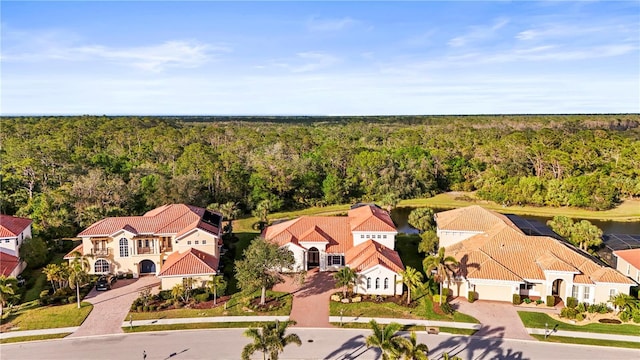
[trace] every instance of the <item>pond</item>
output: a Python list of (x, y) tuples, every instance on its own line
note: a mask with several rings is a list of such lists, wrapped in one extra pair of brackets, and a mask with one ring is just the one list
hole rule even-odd
[[(590, 220), (588, 221), (602, 229), (604, 234), (640, 234), (640, 222), (620, 222), (612, 221)], [(398, 232), (412, 234), (418, 233), (418, 230), (411, 227), (408, 223), (408, 219), (409, 213), (414, 209), (411, 207), (399, 207), (392, 210), (391, 216), (398, 229)], [(534, 220), (544, 224), (552, 218), (550, 217), (519, 215), (523, 218), (530, 220)], [(433, 208), (435, 212), (446, 211), (443, 209)]]

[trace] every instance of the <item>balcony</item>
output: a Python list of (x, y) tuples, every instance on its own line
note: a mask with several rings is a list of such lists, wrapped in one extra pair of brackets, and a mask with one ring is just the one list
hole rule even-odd
[(94, 256), (103, 256), (105, 257), (110, 255), (110, 249), (108, 248), (92, 248), (91, 250), (91, 254)]
[(137, 254), (155, 254), (155, 252), (153, 248), (149, 247), (138, 247), (137, 250)]

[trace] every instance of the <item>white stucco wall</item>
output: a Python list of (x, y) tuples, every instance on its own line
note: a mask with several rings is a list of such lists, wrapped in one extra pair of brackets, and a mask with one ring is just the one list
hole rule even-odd
[(631, 286), (617, 283), (595, 283), (595, 293), (593, 299), (594, 303), (598, 303), (609, 302), (612, 289), (615, 293), (614, 296), (621, 293), (629, 295), (630, 289)]
[(626, 276), (627, 276), (635, 281), (640, 283), (640, 269), (636, 268), (628, 262), (622, 258), (616, 256), (617, 260), (617, 264), (616, 269), (621, 273)]
[(290, 271), (296, 272), (306, 270), (306, 250), (299, 246), (292, 243), (288, 243), (282, 246), (282, 248), (285, 248), (293, 253), (294, 258), (295, 262), (293, 269), (283, 269), (283, 272), (292, 272)]
[[(403, 287), (402, 283), (396, 283), (401, 278), (398, 274), (383, 266), (378, 265), (359, 273), (359, 280), (354, 292), (361, 294), (374, 295), (401, 295), (403, 292)], [(388, 288), (384, 289), (384, 279), (388, 279)], [(370, 288), (367, 288), (367, 278), (371, 278)], [(376, 290), (376, 279), (379, 279), (379, 288)]]
[(394, 249), (395, 243), (395, 237), (397, 234), (397, 232), (387, 232), (365, 231), (353, 231), (353, 239), (354, 247), (370, 239), (375, 241), (389, 248)]

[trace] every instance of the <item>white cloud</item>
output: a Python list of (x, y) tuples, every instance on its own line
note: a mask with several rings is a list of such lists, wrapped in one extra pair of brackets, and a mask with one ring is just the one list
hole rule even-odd
[(335, 18), (327, 19), (322, 19), (314, 17), (307, 21), (307, 28), (311, 31), (329, 32), (334, 31), (339, 31), (351, 27), (358, 22), (350, 17)]
[(329, 54), (321, 52), (303, 52), (297, 54), (297, 57), (305, 62), (304, 64), (297, 66), (292, 67), (291, 70), (293, 72), (308, 72), (317, 70), (331, 66), (339, 62), (339, 58)]
[(448, 45), (452, 47), (461, 47), (466, 45), (471, 42), (488, 39), (493, 37), (495, 33), (509, 23), (509, 19), (497, 19), (492, 26), (473, 26), (469, 32), (463, 35), (453, 38), (449, 40)]

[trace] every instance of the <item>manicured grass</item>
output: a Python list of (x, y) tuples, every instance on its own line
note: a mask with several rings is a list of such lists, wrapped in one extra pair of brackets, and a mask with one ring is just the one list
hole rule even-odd
[(0, 344), (14, 343), (18, 342), (35, 341), (42, 340), (55, 339), (64, 338), (72, 333), (61, 333), (59, 334), (36, 335), (32, 336), (24, 336), (5, 339), (0, 340)]
[(545, 323), (549, 324), (549, 328), (554, 328), (557, 323), (558, 325), (557, 330), (575, 331), (627, 335), (631, 335), (640, 336), (640, 325), (626, 324), (609, 324), (595, 323), (584, 325), (575, 325), (556, 320), (547, 315), (547, 314), (534, 312), (518, 311), (518, 314), (526, 328), (538, 328), (545, 329)]
[(240, 328), (259, 327), (264, 322), (227, 322), (225, 323), (200, 323), (180, 324), (158, 325), (154, 325), (134, 326), (133, 328), (127, 327), (122, 328), (124, 332), (129, 333), (141, 332), (156, 331), (188, 330), (197, 329), (222, 328)]
[(85, 302), (80, 303), (82, 308), (78, 309), (76, 304), (70, 304), (57, 306), (33, 307), (34, 301), (26, 306), (14, 312), (8, 319), (2, 322), (11, 322), (12, 326), (18, 328), (14, 330), (29, 330), (55, 328), (70, 327), (81, 325), (93, 308), (92, 304)]
[(560, 343), (580, 344), (587, 345), (618, 347), (640, 349), (640, 343), (638, 342), (617, 341), (596, 339), (586, 338), (578, 338), (555, 336), (550, 336), (545, 339), (543, 335), (530, 335), (541, 341)]
[[(29, 284), (33, 284), (25, 293), (22, 300), (24, 304), (24, 302), (28, 302), (39, 299), (40, 294), (44, 289), (47, 282), (46, 275), (42, 273), (42, 267), (37, 269), (30, 269), (25, 272), (24, 276), (28, 279), (34, 279), (36, 280), (26, 282)], [(64, 261), (62, 257), (66, 254), (60, 253), (53, 254), (53, 258), (50, 263), (55, 264), (60, 264)]]
[[(182, 318), (207, 317), (224, 316), (259, 316), (263, 315), (270, 316), (285, 316), (291, 313), (292, 295), (287, 293), (267, 291), (267, 297), (281, 297), (285, 302), (284, 306), (274, 311), (268, 312), (251, 312), (245, 311), (245, 306), (246, 302), (240, 293), (234, 294), (228, 302), (226, 311), (222, 305), (212, 309), (190, 309), (184, 308), (150, 312), (130, 312), (126, 319), (131, 315), (133, 320), (148, 320), (159, 319)], [(255, 292), (253, 296), (259, 296), (259, 292)]]
[(478, 320), (470, 316), (456, 311), (453, 316), (438, 314), (433, 311), (433, 305), (429, 297), (424, 297), (419, 300), (420, 304), (414, 308), (410, 308), (393, 303), (375, 303), (367, 302), (351, 303), (345, 304), (340, 302), (330, 301), (330, 316), (340, 316), (340, 311), (343, 310), (343, 316), (364, 317), (396, 318), (409, 319), (417, 319), (446, 321), (476, 323), (480, 323)]
[(464, 329), (448, 327), (439, 327), (440, 332), (454, 334), (471, 336), (470, 335), (476, 334), (477, 330), (471, 329)]
[[(424, 206), (448, 209), (463, 207), (476, 204), (500, 212), (521, 215), (528, 215), (550, 217), (561, 215), (576, 218), (601, 220), (630, 221), (640, 221), (640, 200), (625, 200), (617, 207), (609, 210), (601, 211), (596, 211), (577, 208), (563, 207), (545, 207), (523, 206), (513, 206), (505, 207), (494, 202), (476, 199), (475, 194), (470, 192), (459, 192), (455, 193), (443, 193), (430, 198), (402, 200), (397, 206), (414, 207), (419, 207)], [(475, 201), (460, 200), (465, 195)]]

